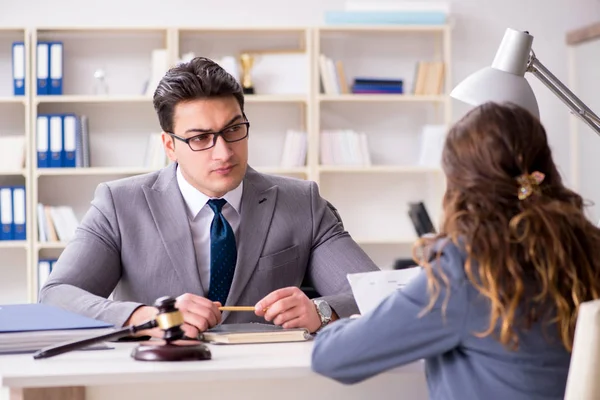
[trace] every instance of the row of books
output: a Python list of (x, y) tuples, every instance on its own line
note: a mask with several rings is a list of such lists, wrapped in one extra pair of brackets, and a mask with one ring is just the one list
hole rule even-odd
[(371, 161), (366, 133), (362, 132), (356, 132), (352, 130), (326, 130), (321, 132), (320, 139), (320, 161), (322, 165), (342, 165), (365, 166), (371, 166)]
[(67, 242), (72, 239), (79, 224), (79, 222), (72, 207), (68, 206), (50, 206), (38, 203), (37, 207), (38, 229), (39, 242)]
[(306, 132), (289, 129), (286, 133), (280, 166), (284, 168), (299, 167), (306, 165), (307, 145), (308, 145)]
[(326, 24), (399, 24), (436, 25), (446, 23), (450, 10), (449, 2), (417, 1), (382, 1), (350, 0), (346, 2), (343, 10), (333, 10), (325, 12), (324, 19)]
[(79, 116), (75, 114), (41, 114), (37, 116), (36, 133), (37, 164), (38, 168), (63, 168), (90, 167), (90, 161), (88, 119), (85, 115)]
[(43, 259), (39, 259), (38, 264), (38, 290), (41, 289), (46, 282), (49, 276), (53, 269), (57, 259), (51, 258), (45, 258)]
[(26, 202), (25, 187), (20, 185), (13, 186), (0, 186), (0, 240), (4, 241), (17, 240), (26, 240)]

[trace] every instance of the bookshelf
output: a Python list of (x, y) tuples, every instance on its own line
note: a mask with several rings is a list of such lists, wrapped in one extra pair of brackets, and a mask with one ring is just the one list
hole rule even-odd
[[(317, 181), (323, 195), (339, 209), (347, 229), (371, 257), (384, 269), (397, 258), (410, 256), (410, 247), (416, 237), (407, 214), (407, 201), (425, 201), (434, 222), (439, 222), (439, 207), (444, 188), (443, 175), (438, 167), (416, 163), (421, 127), (427, 124), (450, 124), (449, 80), (444, 80), (444, 89), (440, 94), (414, 95), (412, 91), (416, 62), (431, 59), (445, 62), (445, 76), (451, 76), (450, 26), (325, 26), (321, 27), (261, 27), (243, 28), (195, 27), (150, 28), (60, 27), (35, 27), (30, 30), (0, 30), (4, 50), (16, 37), (25, 38), (28, 47), (27, 80), (35, 83), (36, 44), (45, 41), (63, 42), (63, 95), (37, 95), (35, 85), (28, 84), (28, 95), (22, 99), (0, 92), (0, 113), (10, 113), (11, 125), (27, 136), (27, 165), (22, 171), (0, 173), (0, 182), (25, 182), (27, 186), (28, 235), (26, 242), (0, 243), (0, 254), (11, 254), (15, 260), (10, 268), (0, 262), (0, 282), (19, 282), (0, 302), (37, 301), (37, 266), (40, 259), (57, 258), (66, 246), (64, 241), (41, 242), (38, 233), (37, 204), (71, 206), (79, 221), (88, 209), (97, 185), (102, 182), (154, 171), (161, 167), (144, 165), (147, 136), (160, 130), (145, 83), (152, 75), (152, 54), (154, 49), (164, 49), (169, 67), (191, 54), (216, 60), (235, 59), (243, 52), (254, 54), (256, 61), (253, 77), (257, 94), (245, 95), (246, 113), (250, 119), (249, 164), (261, 172)], [(38, 168), (36, 141), (37, 116), (64, 112), (88, 117), (90, 166), (83, 168)], [(405, 80), (403, 94), (326, 94), (321, 89), (320, 53), (343, 61), (348, 82), (355, 76), (373, 75), (398, 77)], [(321, 163), (321, 132), (329, 129), (355, 129), (367, 132), (371, 165), (342, 165)], [(288, 130), (306, 132), (306, 162), (288, 165), (281, 162)], [(275, 86), (263, 77), (275, 62), (284, 64), (294, 58), (296, 64), (276, 71), (280, 76), (271, 79), (286, 79), (292, 83)], [(107, 93), (95, 93), (94, 72), (102, 68), (109, 89)], [(10, 54), (0, 54), (0, 74), (11, 80)]]
[[(32, 227), (28, 213), (31, 205), (31, 182), (30, 175), (31, 163), (28, 152), (25, 151), (23, 168), (9, 169), (0, 168), (0, 186), (23, 185), (25, 190), (26, 228), (27, 235), (26, 240), (14, 240), (0, 241), (0, 297), (0, 303), (26, 302), (28, 298), (28, 289), (29, 283), (33, 278), (32, 261), (32, 238), (31, 231)], [(25, 95), (13, 96), (13, 67), (12, 46), (14, 42), (23, 42), (25, 56), (30, 52), (30, 32), (25, 28), (0, 28), (0, 80), (5, 83), (0, 86), (0, 119), (2, 123), (0, 130), (0, 137), (17, 136), (25, 138), (25, 148), (29, 148), (31, 136), (30, 131), (30, 90), (31, 86), (30, 75), (30, 65), (26, 57), (24, 67)]]

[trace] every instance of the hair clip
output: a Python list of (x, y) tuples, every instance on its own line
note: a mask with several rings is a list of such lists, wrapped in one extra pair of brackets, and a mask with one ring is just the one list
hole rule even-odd
[(530, 174), (524, 174), (516, 178), (519, 184), (518, 195), (519, 200), (523, 200), (529, 197), (534, 192), (540, 195), (540, 190), (539, 185), (544, 181), (545, 175), (539, 171), (535, 171)]

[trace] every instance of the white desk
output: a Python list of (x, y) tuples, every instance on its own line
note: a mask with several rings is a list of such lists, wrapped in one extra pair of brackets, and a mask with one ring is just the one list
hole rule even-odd
[(310, 357), (312, 342), (246, 345), (209, 345), (212, 355), (212, 360), (190, 362), (147, 362), (137, 361), (130, 357), (131, 349), (137, 344), (119, 343), (111, 350), (77, 351), (41, 360), (34, 360), (31, 354), (0, 356), (0, 385), (10, 390), (10, 399), (78, 400), (117, 399), (159, 400), (194, 397), (192, 398), (305, 400), (326, 399), (427, 399), (427, 391), (423, 365), (420, 361), (380, 375), (357, 385), (346, 386), (316, 374), (310, 370)]

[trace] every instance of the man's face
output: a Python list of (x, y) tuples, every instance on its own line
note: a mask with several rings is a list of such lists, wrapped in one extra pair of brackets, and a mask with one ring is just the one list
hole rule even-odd
[[(241, 182), (247, 169), (248, 149), (248, 137), (238, 141), (229, 143), (219, 136), (214, 147), (200, 151), (193, 151), (189, 145), (163, 132), (162, 138), (166, 153), (172, 161), (177, 161), (185, 179), (197, 189), (209, 197), (220, 197), (237, 187)], [(189, 138), (209, 132), (218, 132), (245, 121), (244, 117), (238, 103), (233, 96), (219, 98), (202, 99), (178, 103), (174, 109), (173, 128), (173, 134), (183, 138)], [(203, 136), (194, 146), (207, 140)], [(233, 129), (246, 129), (244, 125)], [(212, 146), (212, 139), (208, 143)]]

